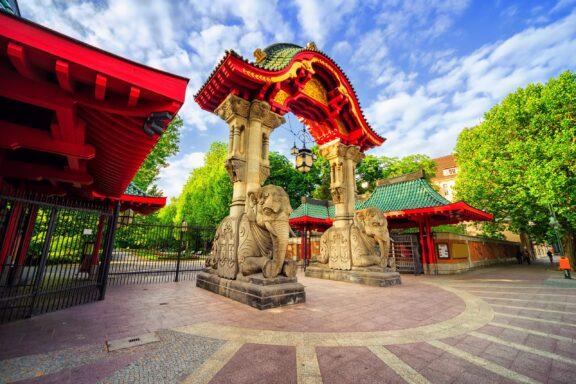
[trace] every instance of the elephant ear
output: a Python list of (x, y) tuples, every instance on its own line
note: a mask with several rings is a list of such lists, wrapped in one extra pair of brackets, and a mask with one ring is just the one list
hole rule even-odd
[(363, 211), (356, 211), (354, 217), (354, 224), (359, 228), (361, 232), (365, 232), (365, 212)]
[(256, 193), (251, 191), (252, 192), (248, 192), (247, 196), (248, 200), (248, 205), (246, 211), (246, 215), (247, 213), (248, 220), (252, 221), (256, 220), (258, 198)]

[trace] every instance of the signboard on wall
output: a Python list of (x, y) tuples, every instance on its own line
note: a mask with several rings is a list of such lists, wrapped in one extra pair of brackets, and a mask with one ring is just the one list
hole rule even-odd
[(449, 257), (449, 255), (448, 244), (444, 243), (438, 243), (437, 246), (438, 258), (441, 259), (448, 259)]

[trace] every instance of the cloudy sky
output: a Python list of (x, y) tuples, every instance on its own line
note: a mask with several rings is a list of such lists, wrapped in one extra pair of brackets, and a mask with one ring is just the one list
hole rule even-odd
[[(435, 157), (451, 153), (458, 135), (463, 128), (478, 124), (487, 110), (510, 92), (534, 82), (544, 82), (566, 70), (575, 70), (576, 36), (576, 0), (292, 0), (187, 0), (127, 0), (105, 1), (73, 0), (19, 0), (22, 16), (93, 45), (141, 63), (190, 78), (186, 102), (181, 112), (185, 125), (181, 138), (181, 151), (162, 173), (158, 184), (168, 197), (178, 195), (191, 170), (202, 165), (204, 154), (213, 141), (227, 141), (228, 129), (222, 121), (197, 107), (192, 98), (228, 48), (252, 60), (254, 50), (278, 42), (289, 42), (301, 45), (313, 40), (319, 48), (334, 59), (349, 77), (371, 126), (387, 140), (383, 146), (370, 150), (370, 154), (402, 157), (411, 154), (420, 153)], [(271, 141), (271, 149), (287, 155), (294, 140), (285, 126), (276, 130)], [(291, 117), (292, 129), (298, 129), (297, 119)]]

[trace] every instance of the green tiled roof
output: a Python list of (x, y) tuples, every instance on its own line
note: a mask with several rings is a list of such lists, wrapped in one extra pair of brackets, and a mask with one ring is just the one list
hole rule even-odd
[[(312, 218), (321, 219), (325, 219), (328, 217), (333, 217), (334, 213), (334, 206), (329, 204), (326, 200), (316, 200), (312, 199), (304, 198), (302, 204), (291, 213), (290, 219), (302, 217), (307, 216)], [(330, 216), (330, 211), (332, 211), (332, 216)]]
[(14, 5), (9, 2), (10, 1), (4, 0), (0, 0), (0, 11), (4, 11), (15, 15), (18, 14), (15, 12)]
[(150, 197), (150, 195), (149, 195), (135, 184), (131, 182), (124, 193), (125, 195), (138, 196), (146, 197)]
[(451, 203), (447, 200), (431, 187), (429, 183), (421, 177), (420, 179), (412, 180), (380, 186), (376, 188), (371, 197), (362, 202), (358, 202), (355, 207), (357, 210), (372, 207), (378, 207), (384, 212), (396, 211), (430, 207), (441, 206)]
[[(384, 184), (377, 187), (372, 194), (367, 200), (356, 203), (355, 208), (357, 210), (373, 207), (377, 207), (385, 213), (387, 212), (439, 206), (452, 204), (430, 186), (421, 173), (415, 173), (391, 179), (383, 180)], [(291, 214), (290, 219), (294, 219), (305, 216), (321, 219), (331, 218), (335, 218), (335, 207), (332, 205), (327, 207), (326, 202), (316, 201), (310, 199), (301, 205)]]
[(277, 71), (286, 67), (295, 55), (305, 49), (294, 44), (286, 43), (278, 43), (269, 46), (263, 50), (267, 57), (262, 61), (258, 63), (253, 63), (254, 66), (271, 71)]

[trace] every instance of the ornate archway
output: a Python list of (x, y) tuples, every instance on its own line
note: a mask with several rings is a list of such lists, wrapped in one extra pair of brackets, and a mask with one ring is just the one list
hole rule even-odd
[[(228, 51), (194, 98), (200, 107), (221, 117), (229, 126), (229, 151), (226, 167), (233, 184), (233, 196), (229, 216), (221, 223), (216, 235), (214, 254), (215, 259), (209, 261), (211, 274), (199, 275), (197, 285), (233, 298), (238, 295), (229, 291), (230, 281), (261, 271), (266, 280), (280, 275), (295, 278), (295, 267), (284, 260), (288, 234), (280, 241), (277, 233), (284, 232), (284, 227), (273, 228), (267, 221), (273, 220), (275, 226), (281, 221), (274, 218), (276, 211), (271, 205), (271, 201), (280, 201), (282, 192), (262, 191), (270, 186), (262, 187), (270, 172), (268, 155), (269, 139), (272, 132), (285, 121), (283, 115), (290, 111), (305, 125), (319, 146), (320, 154), (330, 161), (331, 173), (331, 192), (335, 207), (335, 217), (331, 236), (338, 239), (330, 249), (338, 260), (348, 257), (346, 262), (334, 263), (330, 255), (330, 268), (350, 270), (352, 265), (366, 267), (379, 263), (384, 259), (374, 254), (371, 246), (358, 255), (349, 249), (358, 238), (355, 214), (355, 166), (364, 156), (364, 150), (383, 144), (384, 140), (373, 131), (363, 115), (354, 90), (342, 70), (327, 56), (318, 50), (313, 42), (304, 47), (285, 43), (271, 45), (263, 50), (257, 49), (254, 53), (256, 61), (249, 62), (233, 51)], [(291, 295), (290, 303), (304, 300), (303, 286), (298, 297)], [(288, 207), (276, 210), (283, 215), (291, 210), (288, 202)], [(242, 285), (235, 283), (234, 292), (244, 289)], [(399, 276), (396, 272), (392, 284), (399, 283)], [(387, 255), (381, 270), (388, 266)], [(272, 238), (272, 249), (266, 242)], [(249, 244), (251, 248), (247, 250), (243, 244)], [(358, 264), (351, 262), (355, 256)], [(231, 243), (225, 239), (237, 239)], [(287, 299), (283, 293), (281, 301)]]
[[(242, 214), (247, 192), (256, 188), (265, 181), (269, 173), (269, 166), (267, 157), (269, 134), (284, 121), (282, 116), (291, 111), (306, 126), (320, 148), (320, 153), (331, 162), (331, 193), (336, 206), (335, 226), (349, 223), (353, 214), (355, 190), (354, 166), (362, 159), (365, 150), (381, 145), (385, 140), (372, 130), (364, 116), (354, 90), (347, 77), (333, 60), (317, 49), (313, 42), (304, 47), (280, 42), (254, 52), (256, 61), (249, 62), (233, 51), (227, 51), (206, 82), (195, 96), (195, 101), (205, 110), (215, 113), (228, 122), (230, 129), (230, 152), (227, 167), (235, 187), (231, 215)], [(252, 160), (247, 157), (247, 152), (251, 153)]]

